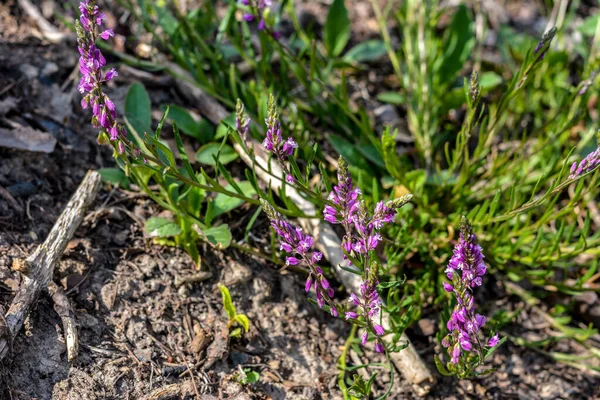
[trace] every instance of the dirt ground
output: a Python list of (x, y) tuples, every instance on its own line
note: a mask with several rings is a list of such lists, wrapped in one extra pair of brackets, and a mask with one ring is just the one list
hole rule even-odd
[[(302, 276), (232, 249), (220, 253), (202, 248), (203, 261), (211, 277), (199, 277), (189, 257), (177, 249), (155, 245), (143, 234), (143, 221), (162, 212), (151, 200), (137, 192), (104, 185), (54, 273), (54, 281), (64, 288), (72, 302), (82, 344), (77, 360), (68, 363), (61, 322), (48, 295), (43, 295), (1, 366), (0, 399), (160, 399), (164, 398), (295, 399), (341, 399), (337, 386), (338, 372), (336, 365), (351, 326), (324, 313), (306, 301)], [(48, 154), (0, 147), (0, 184), (12, 197), (0, 197), (0, 306), (8, 307), (19, 281), (19, 273), (10, 270), (14, 258), (25, 258), (45, 237), (87, 170), (114, 166), (110, 151), (97, 145), (87, 113), (80, 110), (78, 93), (73, 85), (78, 54), (76, 48), (70, 43), (50, 44), (35, 37), (35, 28), (13, 0), (0, 5), (0, 128), (11, 129), (15, 123), (52, 135), (57, 141), (54, 150)], [(428, 398), (461, 399), (467, 398), (514, 399), (600, 398), (600, 378), (562, 364), (556, 364), (543, 355), (508, 342), (495, 354), (491, 364), (499, 370), (486, 378), (461, 381), (441, 377)], [(422, 320), (406, 333), (433, 370), (433, 355), (438, 350), (433, 339), (439, 315), (425, 313)], [(228, 286), (238, 311), (246, 314), (251, 322), (250, 332), (239, 339), (229, 338), (218, 283)], [(550, 326), (526, 306), (513, 323), (506, 328), (507, 334), (541, 337)], [(242, 207), (227, 217), (232, 221), (234, 238), (243, 236), (243, 222), (255, 210)], [(269, 242), (268, 222), (261, 214), (250, 239), (256, 244)], [(397, 373), (391, 398), (410, 399), (414, 396), (410, 387)], [(113, 96), (119, 108), (131, 79), (125, 74), (119, 78)], [(375, 353), (350, 351), (353, 364), (382, 361)], [(160, 87), (150, 88), (153, 101), (178, 100), (177, 94)], [(260, 372), (260, 382), (244, 385), (238, 382), (242, 369)], [(511, 311), (523, 305), (516, 299), (505, 295), (497, 298), (495, 304)], [(383, 394), (391, 377), (382, 370), (376, 381), (376, 393)], [(577, 353), (576, 343), (563, 342), (553, 350)], [(355, 9), (359, 16), (371, 14), (362, 5)], [(369, 23), (359, 34), (369, 35)]]

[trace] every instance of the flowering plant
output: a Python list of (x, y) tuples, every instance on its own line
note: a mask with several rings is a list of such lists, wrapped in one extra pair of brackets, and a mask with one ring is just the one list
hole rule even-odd
[(461, 219), (460, 236), (445, 272), (447, 277), (453, 283), (443, 282), (444, 290), (453, 294), (456, 304), (445, 326), (449, 332), (441, 342), (442, 346), (447, 349), (450, 356), (450, 360), (447, 365), (447, 370), (442, 366), (440, 361), (436, 357), (436, 363), (441, 373), (452, 373), (462, 377), (471, 376), (474, 372), (502, 341), (497, 333), (491, 336), (484, 346), (478, 334), (486, 322), (486, 317), (477, 313), (473, 293), (473, 289), (481, 286), (483, 277), (487, 271), (481, 247), (478, 243), (472, 227), (466, 217)]
[[(318, 263), (323, 256), (319, 251), (312, 251), (313, 239), (310, 235), (304, 234), (301, 229), (291, 225), (263, 199), (261, 203), (281, 241), (280, 249), (291, 255), (286, 257), (286, 264), (291, 265), (303, 264), (310, 271), (305, 286), (306, 293), (314, 289), (318, 306), (322, 308), (327, 305), (332, 316), (338, 317), (344, 309), (343, 317), (347, 320), (360, 320), (366, 329), (361, 338), (362, 346), (366, 346), (370, 332), (375, 336), (375, 351), (384, 354), (385, 348), (382, 338), (385, 334), (385, 330), (378, 320), (382, 302), (377, 289), (379, 282), (379, 265), (374, 254), (375, 249), (382, 240), (381, 230), (385, 224), (395, 222), (396, 210), (409, 202), (412, 196), (408, 195), (387, 202), (379, 201), (371, 211), (361, 195), (361, 191), (355, 186), (345, 161), (341, 156), (338, 161), (338, 182), (329, 194), (323, 213), (325, 222), (343, 225), (345, 233), (342, 243), (344, 256), (350, 266), (354, 265), (362, 277), (359, 293), (351, 293), (349, 300), (350, 305), (356, 307), (356, 312), (333, 301), (334, 291)], [(272, 154), (283, 170), (287, 183), (298, 187), (316, 197), (321, 195), (302, 183), (308, 181), (305, 176), (294, 176), (293, 171), (299, 172), (298, 167), (289, 169), (288, 162), (297, 165), (291, 156), (297, 146), (292, 138), (283, 139), (279, 114), (273, 96), (270, 96), (266, 121), (267, 129), (266, 137), (263, 142), (263, 147)], [(241, 136), (246, 129), (248, 119), (243, 114), (243, 106), (238, 105), (237, 126)]]
[[(435, 3), (410, 2), (397, 13), (406, 68), (399, 68), (397, 49), (392, 47), (387, 27), (381, 23), (383, 40), (398, 82), (403, 82), (402, 95), (392, 98), (405, 112), (415, 148), (404, 153), (392, 128), (379, 135), (365, 109), (350, 107), (345, 70), (379, 59), (368, 58), (382, 51), (368, 51), (359, 45), (345, 53), (350, 35), (344, 1), (334, 0), (326, 24), (325, 44), (302, 28), (292, 12), (290, 16), (297, 35), (287, 44), (272, 29), (275, 19), (271, 1), (253, 0), (232, 2), (225, 20), (211, 19), (210, 1), (204, 11), (160, 20), (173, 23), (150, 33), (206, 93), (231, 110), (239, 96), (266, 124), (266, 135), (259, 135), (238, 100), (234, 128), (231, 120), (221, 123), (225, 133), (209, 168), (196, 170), (188, 159), (175, 120), (173, 126), (175, 153), (159, 136), (169, 114), (168, 108), (154, 133), (122, 121), (105, 91), (118, 74), (109, 68), (96, 40), (112, 38), (112, 30), (98, 31), (105, 19), (93, 0), (81, 4), (82, 17), (77, 23), (80, 53), (82, 106), (92, 108), (92, 124), (100, 129), (99, 142), (112, 144), (117, 162), (143, 191), (175, 217), (163, 241), (182, 246), (199, 266), (198, 241), (203, 241), (220, 250), (228, 246), (296, 268), (303, 266), (307, 275), (305, 291), (314, 293), (315, 303), (333, 315), (366, 328), (361, 340), (364, 345), (371, 337), (378, 352), (397, 351), (382, 338), (419, 319), (423, 307), (449, 291), (456, 302), (441, 338), (451, 360), (445, 366), (438, 362), (441, 372), (470, 377), (498, 345), (496, 334), (486, 341), (479, 337), (487, 318), (476, 312), (473, 294), (487, 270), (479, 243), (485, 246), (488, 261), (500, 286), (509, 278), (570, 295), (588, 290), (585, 282), (593, 282), (595, 268), (575, 260), (596, 255), (600, 236), (594, 232), (593, 213), (581, 214), (591, 202), (586, 189), (599, 182), (597, 150), (574, 165), (568, 178), (564, 179), (572, 143), (580, 133), (584, 144), (591, 136), (587, 127), (595, 117), (586, 104), (591, 104), (595, 75), (591, 61), (580, 74), (590, 78), (570, 88), (560, 74), (565, 65), (553, 58), (555, 29), (550, 30), (518, 55), (501, 77), (483, 69), (464, 82), (466, 104), (452, 105), (463, 94), (456, 84), (475, 40), (459, 29), (470, 24), (468, 9), (459, 6), (443, 39), (436, 31)], [(342, 302), (311, 235), (295, 226), (294, 217), (321, 218), (298, 211), (281, 190), (282, 207), (274, 201), (271, 190), (258, 183), (254, 172), (264, 167), (255, 162), (242, 183), (226, 168), (220, 154), (230, 140), (255, 161), (245, 139), (264, 136), (263, 146), (282, 167), (284, 182), (323, 210), (323, 218), (343, 231), (342, 247), (348, 264), (343, 267), (361, 276), (361, 287)], [(286, 255), (284, 262), (233, 240), (228, 226), (217, 218), (214, 203), (224, 197), (256, 206), (262, 205)], [(285, 121), (294, 125), (294, 132), (311, 132), (310, 141), (327, 142), (344, 157), (338, 163), (337, 184), (331, 189), (326, 169), (319, 164), (322, 179), (312, 188), (308, 174), (313, 164), (325, 161), (300, 135), (284, 138)], [(446, 264), (458, 219), (463, 213), (469, 217), (448, 268), (449, 282), (438, 285), (439, 267)], [(129, 11), (150, 31), (153, 15), (169, 16), (172, 11), (161, 2), (144, 2), (150, 12)], [(579, 341), (593, 332), (556, 319), (554, 323)], [(260, 42), (250, 42), (247, 22), (258, 24)], [(556, 279), (555, 269), (569, 266), (570, 277), (563, 281)], [(286, 109), (278, 111), (273, 96), (265, 100), (266, 92), (274, 91)], [(553, 113), (552, 118), (536, 114), (536, 103)], [(379, 201), (382, 190), (394, 193), (395, 201)], [(388, 312), (391, 328), (381, 326), (380, 312)], [(308, 168), (304, 176), (296, 160), (303, 155)], [(414, 51), (423, 45), (429, 50), (416, 57)], [(410, 277), (402, 287), (392, 278)], [(568, 186), (576, 188), (568, 197), (561, 190)], [(235, 52), (243, 61), (234, 65), (231, 54)], [(241, 23), (234, 18), (237, 10), (244, 10)], [(381, 251), (384, 242), (386, 263), (380, 263)], [(397, 209), (410, 201), (414, 198), (397, 218)], [(497, 96), (482, 101), (496, 87)], [(150, 236), (162, 235), (147, 227)], [(590, 174), (591, 185), (581, 177)], [(563, 82), (553, 86), (553, 76)], [(483, 232), (474, 238), (473, 229)]]

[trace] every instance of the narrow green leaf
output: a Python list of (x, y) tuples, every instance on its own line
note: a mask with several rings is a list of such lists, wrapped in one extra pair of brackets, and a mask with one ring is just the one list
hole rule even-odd
[(132, 84), (127, 94), (125, 102), (125, 117), (130, 126), (135, 130), (137, 134), (141, 137), (144, 133), (151, 132), (151, 105), (150, 98), (146, 90), (142, 84), (138, 82)]
[(344, 56), (344, 60), (348, 62), (360, 62), (375, 61), (382, 57), (386, 54), (386, 48), (384, 42), (380, 40), (369, 40), (364, 42), (360, 43), (348, 51)]
[(442, 374), (444, 376), (453, 376), (453, 374), (449, 372), (438, 357), (437, 355), (434, 355), (434, 361), (437, 368), (441, 375)]
[(229, 321), (233, 321), (237, 313), (236, 312), (235, 306), (233, 304), (230, 293), (227, 287), (221, 284), (218, 285), (221, 293), (224, 309), (225, 309), (229, 319)]
[(247, 333), (249, 330), (249, 324), (250, 324), (249, 320), (247, 316), (243, 314), (237, 314), (233, 319), (233, 320), (241, 325)]
[(329, 9), (325, 25), (324, 40), (327, 51), (330, 56), (337, 57), (343, 50), (350, 38), (351, 33), (348, 13), (343, 0), (334, 0), (330, 8)]
[(174, 136), (179, 153), (180, 157), (183, 162), (190, 179), (197, 181), (196, 175), (191, 165), (181, 138), (178, 127), (177, 123), (174, 122), (173, 129)]

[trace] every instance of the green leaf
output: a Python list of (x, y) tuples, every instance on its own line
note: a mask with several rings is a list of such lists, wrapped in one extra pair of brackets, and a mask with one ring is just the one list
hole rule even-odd
[(249, 372), (245, 372), (246, 376), (243, 382), (245, 384), (250, 384), (254, 383), (258, 381), (260, 377), (260, 375), (258, 372), (254, 371), (247, 371)]
[(599, 16), (598, 14), (587, 17), (583, 22), (578, 28), (579, 32), (580, 32), (584, 35), (589, 37), (593, 37), (596, 31), (600, 15)]
[(390, 104), (399, 105), (403, 105), (407, 101), (406, 96), (400, 93), (396, 92), (384, 92), (379, 94), (378, 93), (377, 99), (382, 102)]
[(249, 324), (250, 324), (249, 320), (247, 316), (243, 314), (237, 314), (233, 319), (233, 320), (241, 325), (247, 333), (249, 330)]
[(347, 52), (344, 56), (344, 60), (348, 62), (360, 62), (373, 61), (377, 60), (386, 54), (386, 48), (384, 42), (380, 40), (369, 40), (359, 44), (355, 46)]
[(121, 169), (117, 168), (102, 168), (97, 171), (100, 173), (103, 182), (110, 183), (114, 185), (118, 185), (125, 189), (129, 189), (129, 185), (130, 183), (129, 179), (126, 175)]
[(222, 300), (224, 308), (228, 316), (229, 321), (233, 321), (236, 316), (236, 310), (234, 305), (233, 304), (230, 293), (227, 287), (221, 284), (218, 285), (218, 286), (222, 296)]
[(341, 136), (335, 134), (331, 134), (326, 136), (334, 148), (336, 152), (343, 156), (349, 165), (362, 169), (366, 171), (370, 171), (369, 165), (365, 159), (357, 149), (355, 145), (352, 144)]
[(447, 84), (453, 81), (457, 73), (463, 68), (464, 64), (468, 58), (475, 43), (475, 39), (473, 35), (472, 22), (469, 12), (465, 6), (461, 5), (457, 10), (450, 25), (446, 30), (447, 34), (443, 46), (443, 54), (437, 64), (439, 71), (438, 75), (440, 83)]
[(224, 224), (204, 230), (203, 232), (209, 242), (218, 249), (222, 249), (226, 248), (230, 245), (232, 238), (230, 230), (228, 225)]
[(453, 376), (453, 374), (447, 370), (447, 368), (443, 365), (441, 361), (436, 354), (434, 357), (435, 364), (439, 372), (444, 376)]
[[(244, 203), (244, 200), (234, 197), (227, 196), (226, 194), (219, 193), (215, 198), (213, 205), (213, 217), (226, 213), (238, 207)], [(249, 197), (256, 194), (255, 190), (251, 183), (247, 181), (237, 182), (238, 186), (241, 190), (244, 195)], [(225, 188), (229, 191), (238, 192), (232, 185), (227, 185)]]
[(479, 77), (479, 81), (480, 85), (484, 92), (486, 92), (500, 85), (503, 81), (502, 77), (498, 75), (492, 71), (487, 71), (482, 73)]
[(158, 16), (158, 22), (165, 32), (169, 37), (173, 36), (179, 28), (179, 24), (177, 20), (170, 11), (166, 8), (164, 4), (160, 5), (158, 3), (155, 9)]
[(235, 129), (236, 123), (236, 118), (235, 113), (233, 113), (224, 118), (218, 126), (216, 130), (216, 135), (215, 133), (214, 139), (219, 139), (227, 135), (229, 129)]
[(329, 9), (325, 25), (324, 39), (327, 51), (330, 56), (337, 57), (343, 50), (350, 38), (351, 33), (350, 28), (350, 22), (344, 0), (334, 0), (330, 8)]
[[(186, 134), (195, 138), (202, 141), (199, 123), (197, 123), (187, 110), (179, 106), (171, 104), (172, 105), (168, 105), (169, 111), (169, 118), (177, 124), (180, 130)], [(162, 105), (160, 109), (164, 111), (167, 109), (167, 105)]]
[(151, 132), (151, 105), (150, 98), (146, 90), (142, 84), (137, 82), (132, 84), (127, 94), (125, 102), (125, 117), (128, 123), (135, 132), (140, 136), (147, 132)]
[(239, 328), (236, 328), (230, 332), (229, 336), (235, 338), (241, 338), (242, 334), (242, 329), (238, 327)]
[[(196, 160), (201, 163), (207, 165), (214, 166), (216, 165), (215, 160), (213, 157), (217, 155), (222, 144), (216, 143), (210, 143), (203, 146), (197, 151)], [(219, 158), (219, 162), (224, 165), (233, 161), (237, 159), (239, 156), (231, 146), (227, 144), (224, 144), (221, 150)]]
[(181, 227), (172, 221), (165, 218), (157, 217), (152, 217), (146, 221), (144, 230), (149, 236), (163, 238), (176, 236), (182, 233)]
[(386, 168), (389, 173), (395, 178), (399, 180), (403, 179), (403, 169), (398, 157), (397, 148), (397, 144), (395, 140), (395, 136), (397, 135), (397, 129), (392, 133), (389, 126), (385, 128), (385, 129), (381, 137), (382, 145), (382, 157)]

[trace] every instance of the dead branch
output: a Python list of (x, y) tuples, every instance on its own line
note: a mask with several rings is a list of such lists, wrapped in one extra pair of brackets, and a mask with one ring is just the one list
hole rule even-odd
[[(316, 237), (318, 248), (333, 267), (336, 274), (349, 291), (359, 294), (360, 277), (340, 267), (345, 263), (340, 240), (330, 225), (319, 219), (299, 219), (299, 223), (309, 232)], [(423, 396), (428, 393), (435, 382), (435, 378), (414, 348), (406, 334), (402, 334), (400, 341), (409, 343), (408, 347), (400, 352), (391, 354), (391, 358), (397, 368), (412, 385), (417, 395)], [(176, 79), (176, 85), (181, 92), (191, 103), (196, 104), (203, 114), (214, 124), (218, 124), (229, 114), (225, 108), (192, 83), (193, 79), (186, 71), (174, 64), (170, 64), (169, 68), (176, 75), (186, 79)], [(250, 138), (247, 143), (249, 148), (254, 150), (256, 162), (264, 169), (256, 168), (257, 175), (277, 194), (283, 186), (281, 181), (264, 171), (271, 171), (273, 175), (282, 177), (283, 173), (279, 165), (273, 160), (269, 163), (269, 157), (260, 145)], [(317, 215), (318, 213), (313, 204), (306, 200), (294, 189), (287, 185), (286, 194), (305, 215)], [(239, 144), (235, 143), (234, 147), (246, 164), (252, 168), (253, 162)], [(390, 323), (387, 315), (383, 314), (382, 322), (385, 329), (390, 330)]]
[(32, 18), (40, 30), (44, 38), (53, 43), (59, 43), (67, 39), (71, 39), (74, 37), (72, 35), (64, 33), (60, 31), (47, 20), (43, 17), (41, 13), (37, 8), (31, 1), (27, 0), (18, 0), (18, 4), (29, 17)]
[(51, 280), (55, 266), (85, 215), (86, 210), (95, 198), (100, 186), (101, 179), (99, 173), (95, 171), (89, 171), (51, 230), (47, 238), (26, 260), (28, 274), (22, 276), (21, 283), (5, 317), (9, 333), (8, 337), (0, 337), (0, 360), (4, 358), (8, 352), (10, 345), (22, 327), (29, 312), (39, 297), (40, 293), (47, 288)]
[(67, 357), (68, 361), (73, 361), (78, 354), (79, 344), (74, 313), (70, 302), (63, 289), (51, 281), (49, 284), (48, 289), (54, 303), (54, 309), (60, 317), (62, 321), (67, 351)]

